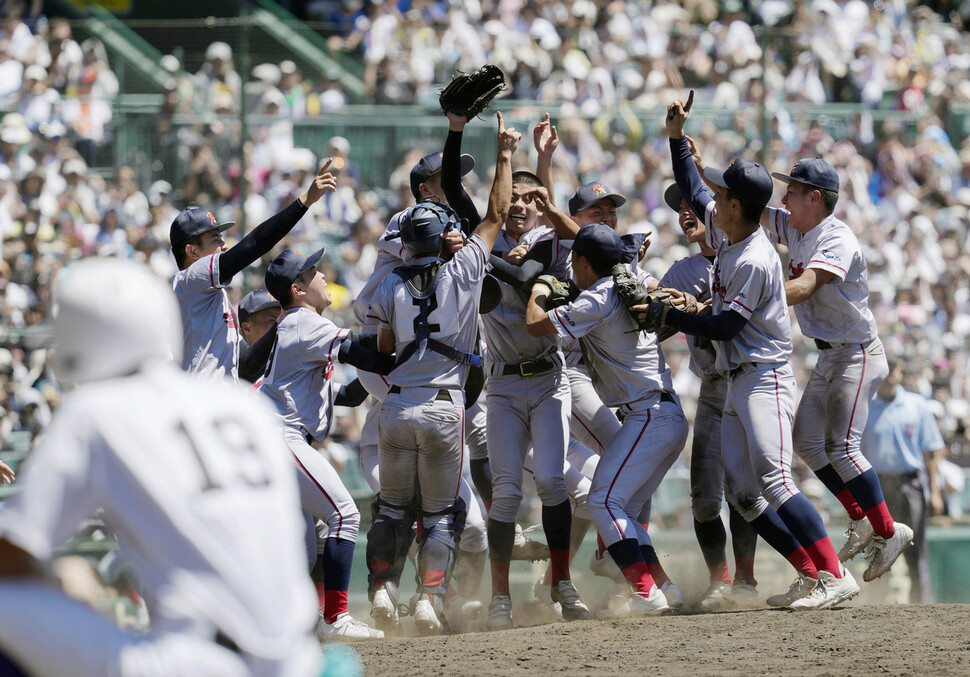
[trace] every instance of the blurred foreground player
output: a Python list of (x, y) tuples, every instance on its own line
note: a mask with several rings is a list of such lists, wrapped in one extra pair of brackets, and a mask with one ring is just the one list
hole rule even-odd
[[(297, 484), (270, 410), (237, 388), (193, 380), (170, 362), (180, 358), (181, 329), (175, 296), (147, 268), (127, 261), (89, 260), (70, 268), (59, 288), (54, 333), (56, 345), (55, 372), (65, 386), (82, 386), (67, 396), (23, 473), (22, 491), (5, 504), (0, 531), (0, 674), (18, 674), (7, 658), (30, 675), (173, 675), (316, 675), (319, 669), (319, 651), (313, 633), (316, 618), (313, 591), (306, 572)], [(87, 607), (72, 600), (41, 580), (57, 546), (74, 534), (82, 519), (99, 509), (106, 526), (118, 535), (126, 560), (140, 583), (151, 615), (151, 631), (143, 636), (125, 633)]]

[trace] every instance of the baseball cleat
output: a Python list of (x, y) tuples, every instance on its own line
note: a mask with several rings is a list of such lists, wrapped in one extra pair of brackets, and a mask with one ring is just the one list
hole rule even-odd
[(787, 592), (770, 596), (766, 601), (769, 606), (778, 607), (787, 607), (797, 600), (802, 598), (811, 593), (815, 586), (817, 581), (799, 573), (798, 576), (789, 588)]
[(872, 525), (866, 517), (860, 520), (850, 520), (845, 534), (847, 538), (846, 542), (840, 550), (838, 554), (840, 562), (845, 562), (850, 560), (870, 545), (875, 534)]
[(388, 590), (384, 588), (380, 588), (375, 591), (370, 614), (373, 619), (378, 629), (387, 632), (392, 632), (398, 630), (400, 625), (398, 606), (394, 601)]
[(537, 580), (533, 587), (533, 594), (536, 600), (543, 603), (548, 606), (556, 620), (563, 620), (562, 605), (552, 600), (552, 586), (544, 583), (544, 575)]
[(604, 553), (601, 557), (598, 552), (594, 552), (590, 561), (590, 570), (597, 576), (608, 578), (620, 584), (626, 583), (626, 579), (612, 557), (608, 553)]
[(721, 611), (734, 608), (735, 602), (731, 594), (731, 584), (724, 581), (718, 581), (711, 584), (697, 604), (699, 610), (705, 612)]
[(316, 629), (316, 635), (319, 641), (324, 642), (336, 640), (371, 639), (384, 639), (384, 632), (372, 628), (366, 624), (353, 618), (347, 611), (338, 616), (332, 624), (326, 623), (321, 613)]
[(755, 608), (761, 606), (760, 597), (756, 586), (749, 583), (735, 581), (731, 590), (731, 598), (738, 608)]
[(442, 624), (438, 617), (435, 607), (434, 601), (430, 595), (422, 594), (418, 599), (415, 605), (414, 618), (415, 625), (420, 635), (425, 636), (432, 636), (441, 634)]
[(547, 545), (527, 537), (523, 531), (520, 525), (516, 523), (513, 546), (511, 556), (511, 560), (525, 561), (533, 561), (548, 560), (550, 556), (549, 549)]
[(668, 580), (662, 585), (660, 589), (666, 599), (668, 606), (673, 610), (680, 609), (684, 603), (684, 597), (679, 587), (671, 581)]
[(661, 589), (658, 589), (655, 585), (651, 587), (649, 595), (645, 596), (640, 593), (632, 593), (629, 597), (629, 613), (634, 616), (646, 616), (662, 614), (671, 610), (667, 598)]
[(551, 598), (553, 602), (561, 605), (562, 618), (567, 621), (580, 620), (585, 620), (591, 617), (588, 607), (581, 600), (578, 592), (572, 582), (567, 579), (563, 579), (551, 588)]
[(841, 567), (842, 578), (837, 578), (831, 573), (820, 570), (818, 582), (809, 594), (793, 602), (788, 608), (795, 610), (811, 610), (831, 608), (854, 597), (860, 591), (860, 587), (847, 569)]
[(483, 629), (485, 612), (485, 607), (480, 601), (466, 599), (456, 594), (450, 594), (445, 601), (444, 609), (449, 628), (453, 633), (479, 632)]
[(505, 594), (497, 594), (492, 599), (489, 606), (486, 626), (488, 630), (498, 630), (511, 629), (513, 626), (511, 616), (511, 612), (512, 604), (510, 596)]
[(913, 543), (914, 533), (910, 527), (902, 523), (894, 522), (894, 535), (888, 539), (877, 535), (872, 538), (872, 547), (867, 556), (870, 560), (869, 565), (863, 575), (864, 582), (869, 582), (878, 578), (890, 570), (892, 565), (903, 551)]

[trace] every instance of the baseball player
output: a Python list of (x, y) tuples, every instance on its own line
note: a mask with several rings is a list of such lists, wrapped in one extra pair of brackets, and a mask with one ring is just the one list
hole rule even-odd
[(381, 488), (378, 513), (367, 541), (386, 547), (385, 556), (372, 563), (386, 569), (393, 560), (398, 543), (406, 541), (409, 522), (404, 519), (414, 498), (415, 480), (419, 480), (421, 535), (417, 554), (419, 583), (414, 618), (420, 634), (439, 634), (442, 628), (443, 600), (464, 522), (465, 507), (459, 496), (463, 458), (464, 387), (469, 365), (479, 363), (477, 321), (482, 285), (487, 270), (488, 255), (507, 214), (511, 189), (511, 158), (521, 135), (512, 128), (506, 129), (498, 112), (498, 157), (487, 214), (472, 234), (466, 246), (446, 262), (440, 257), (443, 231), (458, 224), (454, 211), (432, 201), (419, 203), (400, 218), (401, 238), (411, 262), (383, 280), (370, 304), (370, 313), (379, 320), (378, 348), (386, 354), (397, 353), (397, 365), (388, 378), (392, 385), (380, 411), (379, 436)]
[[(542, 507), (542, 522), (550, 552), (551, 580), (551, 602), (560, 603), (564, 620), (586, 619), (589, 613), (569, 577), (569, 552), (571, 508), (564, 477), (570, 396), (564, 360), (557, 336), (532, 337), (524, 330), (525, 300), (515, 286), (500, 281), (501, 299), (496, 308), (482, 317), (484, 338), (488, 348), (486, 355), (488, 448), (493, 494), (487, 527), (492, 578), (492, 597), (487, 624), (490, 629), (511, 628), (511, 598), (509, 592), (509, 565), (515, 530), (515, 519), (522, 496), (523, 464), (531, 442), (533, 447), (533, 473)], [(522, 244), (529, 250), (541, 238), (551, 238), (552, 251), (556, 253), (558, 236), (545, 228), (535, 229), (538, 213), (535, 205), (524, 197), (531, 189), (542, 186), (540, 179), (527, 171), (513, 173), (512, 200), (504, 228), (497, 239), (495, 251), (507, 252)], [(552, 271), (568, 277), (568, 261), (558, 258), (550, 262)]]
[[(456, 588), (446, 598), (447, 614), (452, 631), (475, 629), (484, 609), (477, 598), (484, 567), (486, 544), (484, 517), (477, 502), (473, 500), (470, 486), (463, 479), (460, 494), (466, 508), (466, 521), (455, 570)], [(365, 336), (378, 336), (378, 322), (367, 313), (370, 301), (383, 279), (405, 263), (406, 252), (400, 240), (399, 222), (406, 209), (393, 215), (378, 242), (378, 258), (373, 273), (355, 301), (354, 311)], [(474, 207), (461, 185), (461, 178), (475, 166), (471, 155), (460, 155), (460, 144), (453, 147), (453, 140), (448, 140), (444, 153), (432, 153), (422, 158), (411, 170), (410, 181), (413, 196), (417, 202), (432, 198), (448, 205), (443, 191), (445, 158), (451, 153), (455, 153), (453, 172), (457, 180), (461, 203)], [(378, 626), (385, 631), (397, 630), (399, 623), (396, 590), (402, 575), (408, 547), (403, 547), (383, 580), (392, 583), (378, 588), (372, 576), (368, 591), (372, 602), (371, 614)], [(467, 424), (465, 434), (471, 459), (487, 457), (484, 411), (479, 404), (471, 404), (477, 397), (473, 383), (479, 367), (470, 367), (466, 387)], [(379, 493), (378, 444), (378, 422), (379, 406), (371, 406), (365, 419), (360, 449), (361, 471), (372, 490)], [(463, 245), (463, 233), (470, 234), (480, 220), (476, 211), (472, 219), (468, 207), (458, 210), (463, 228), (446, 231), (443, 236), (448, 254), (455, 254)], [(360, 370), (357, 374), (377, 401), (383, 401), (390, 386), (387, 379)], [(537, 543), (523, 537), (519, 551), (523, 557), (536, 551)], [(367, 557), (370, 567), (378, 555), (369, 541)], [(490, 485), (483, 495), (487, 504), (490, 494)], [(476, 469), (472, 460), (472, 473), (474, 478)]]
[(860, 442), (867, 421), (870, 402), (889, 370), (884, 348), (877, 335), (875, 319), (868, 308), (868, 281), (866, 260), (856, 237), (848, 225), (833, 216), (839, 189), (837, 170), (822, 158), (806, 158), (796, 162), (789, 175), (774, 173), (775, 178), (789, 185), (782, 200), (785, 209), (766, 209), (761, 221), (772, 241), (789, 247), (788, 280), (785, 284), (787, 303), (793, 307), (803, 334), (813, 339), (820, 353), (800, 401), (793, 427), (795, 451), (845, 507), (849, 515), (848, 540), (838, 556), (845, 562), (872, 543), (876, 550), (862, 578), (868, 582), (884, 574), (913, 539), (912, 528), (894, 521), (885, 502), (877, 474), (860, 451)]
[[(795, 485), (791, 473), (791, 423), (794, 406), (794, 377), (789, 362), (792, 344), (780, 262), (758, 221), (772, 194), (771, 177), (761, 165), (739, 158), (723, 171), (705, 170), (705, 177), (713, 187), (713, 198), (701, 180), (683, 129), (692, 101), (692, 94), (685, 106), (678, 101), (669, 106), (666, 120), (676, 181), (695, 214), (704, 214), (707, 244), (717, 251), (712, 278), (713, 315), (691, 315), (653, 302), (643, 306), (659, 325), (716, 341), (716, 370), (728, 380), (721, 434), (728, 496), (745, 518), (799, 569), (799, 577), (784, 598), (792, 609), (830, 608), (854, 596), (860, 589), (849, 572), (841, 565), (816, 509)], [(763, 502), (748, 499), (758, 489), (802, 549), (791, 552), (777, 546), (777, 522), (766, 524), (772, 517)], [(817, 582), (804, 561), (804, 552), (816, 570)]]
[(237, 312), (239, 323), (241, 342), (239, 348), (239, 379), (255, 384), (257, 389), (276, 336), (277, 323), (282, 311), (280, 304), (265, 290), (256, 290), (248, 294), (240, 301)]
[(170, 241), (179, 271), (173, 279), (172, 286), (179, 301), (184, 330), (183, 368), (189, 372), (215, 378), (229, 377), (237, 381), (239, 361), (239, 341), (235, 314), (225, 290), (235, 275), (267, 253), (291, 230), (307, 211), (325, 192), (336, 188), (336, 179), (327, 171), (330, 165), (329, 159), (314, 179), (307, 191), (287, 207), (254, 229), (232, 248), (226, 249), (221, 233), (235, 226), (234, 222), (218, 223), (212, 213), (198, 207), (191, 207), (182, 211), (173, 222), (170, 229)]
[[(54, 320), (55, 372), (62, 385), (80, 387), (67, 395), (21, 476), (22, 491), (5, 502), (0, 528), (0, 670), (7, 674), (91, 676), (212, 675), (311, 675), (320, 672), (319, 648), (312, 634), (314, 620), (313, 597), (301, 548), (302, 528), (294, 476), (269, 407), (235, 388), (190, 378), (170, 361), (180, 361), (182, 337), (178, 307), (169, 289), (144, 266), (123, 259), (89, 259), (69, 268), (57, 288), (57, 313)], [(123, 631), (41, 579), (57, 547), (73, 535), (82, 519), (98, 510), (107, 527), (116, 533), (125, 559), (139, 581), (151, 615), (151, 632), (137, 636)], [(3, 655), (20, 667), (16, 673)]]
[(266, 367), (261, 391), (273, 402), (283, 419), (283, 437), (301, 471), (299, 475), (301, 502), (306, 511), (327, 523), (327, 533), (321, 558), (324, 603), (316, 634), (323, 639), (342, 637), (359, 638), (384, 637), (382, 633), (351, 617), (347, 611), (347, 593), (355, 544), (359, 526), (359, 511), (335, 470), (310, 444), (325, 439), (331, 427), (335, 393), (332, 378), (334, 362), (350, 363), (375, 373), (389, 373), (393, 361), (363, 348), (348, 330), (339, 328), (319, 314), (331, 304), (325, 277), (315, 266), (325, 251), (321, 249), (307, 257), (288, 249), (273, 260), (265, 275), (266, 288), (280, 303), (283, 309), (275, 344)]
[[(705, 611), (721, 610), (735, 605), (752, 606), (758, 602), (754, 565), (757, 534), (734, 508), (730, 505), (730, 526), (735, 557), (736, 569), (733, 585), (726, 561), (726, 533), (720, 515), (723, 496), (724, 468), (721, 451), (721, 413), (724, 408), (727, 382), (715, 369), (715, 354), (710, 342), (688, 341), (690, 356), (690, 369), (701, 381), (694, 421), (690, 469), (691, 495), (695, 534), (710, 573), (710, 586), (698, 602), (698, 608)], [(672, 288), (692, 293), (699, 302), (710, 300), (710, 277), (717, 252), (706, 243), (706, 227), (695, 216), (676, 183), (668, 187), (664, 195), (665, 203), (679, 214), (679, 225), (689, 244), (699, 244), (700, 252), (674, 263), (660, 281), (661, 288)]]
[(618, 233), (604, 223), (583, 225), (572, 244), (572, 269), (577, 284), (583, 291), (572, 303), (546, 311), (546, 300), (551, 290), (541, 281), (534, 286), (525, 319), (530, 336), (563, 335), (579, 340), (595, 387), (605, 405), (618, 407), (624, 422), (605, 448), (593, 478), (588, 503), (588, 511), (611, 555), (634, 590), (630, 603), (631, 614), (656, 614), (671, 608), (651, 575), (640, 546), (651, 543), (639, 521), (639, 513), (685, 445), (688, 425), (671, 385), (671, 378), (654, 334), (639, 331), (617, 295), (610, 270), (624, 258), (624, 245)]
[[(569, 376), (572, 399), (570, 424), (573, 437), (582, 440), (593, 449), (601, 451), (619, 429), (619, 422), (610, 408), (605, 406), (594, 389), (577, 341), (566, 336), (562, 343)], [(573, 240), (581, 226), (597, 222), (597, 218), (603, 218), (606, 225), (615, 230), (618, 223), (616, 208), (625, 204), (626, 198), (598, 182), (592, 182), (579, 187), (569, 201), (569, 217), (556, 208), (547, 189), (543, 187), (535, 187), (527, 193), (526, 199), (533, 203), (563, 240)], [(651, 574), (664, 594), (671, 608), (680, 608), (684, 601), (682, 592), (666, 573), (647, 534), (641, 549)], [(641, 284), (647, 289), (654, 289), (659, 281), (635, 265), (649, 246), (649, 238), (642, 234), (629, 234), (621, 237), (622, 247), (622, 262), (631, 266)], [(598, 533), (598, 546), (590, 562), (591, 569), (597, 574), (617, 579), (620, 573), (604, 559), (607, 545)], [(645, 534), (649, 523), (650, 503), (648, 499), (640, 513), (640, 522)], [(595, 470), (595, 460), (585, 464)], [(575, 459), (574, 465), (582, 465), (582, 459)]]

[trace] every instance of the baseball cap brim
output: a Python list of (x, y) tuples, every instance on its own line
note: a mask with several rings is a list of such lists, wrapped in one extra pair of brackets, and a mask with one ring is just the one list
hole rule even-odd
[(298, 274), (302, 274), (311, 268), (315, 266), (317, 262), (321, 259), (327, 249), (324, 247), (307, 257), (303, 267)]
[(212, 231), (224, 232), (235, 227), (236, 223), (234, 220), (221, 223), (217, 224), (217, 225), (184, 238), (176, 242), (172, 242), (173, 246), (186, 242), (193, 237)]
[(675, 183), (668, 186), (664, 193), (664, 201), (672, 210), (679, 213), (680, 211), (680, 204), (683, 197), (682, 191), (680, 189), (678, 184)]
[(771, 175), (773, 178), (786, 184), (792, 181), (823, 190), (823, 187), (807, 181), (777, 172), (772, 172)]
[(250, 316), (265, 310), (274, 308), (279, 309), (281, 305), (278, 300), (277, 300), (271, 296), (260, 303), (249, 309), (238, 308), (238, 314), (240, 322), (246, 321)]
[(706, 180), (719, 186), (726, 188), (730, 188), (727, 184), (724, 177), (724, 171), (720, 171), (712, 168), (705, 168), (703, 173)]

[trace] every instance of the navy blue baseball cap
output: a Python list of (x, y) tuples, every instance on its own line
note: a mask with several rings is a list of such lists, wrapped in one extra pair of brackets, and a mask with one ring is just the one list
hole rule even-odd
[(766, 169), (759, 164), (742, 158), (737, 158), (725, 170), (721, 171), (709, 168), (704, 169), (704, 177), (712, 183), (730, 189), (743, 201), (757, 205), (763, 210), (771, 199), (773, 188), (771, 177)]
[(266, 288), (272, 296), (279, 300), (288, 292), (294, 281), (303, 273), (316, 265), (325, 252), (325, 247), (309, 256), (305, 256), (295, 250), (287, 249), (273, 260), (268, 268), (264, 278)]
[(240, 322), (246, 321), (249, 316), (255, 313), (272, 308), (281, 308), (280, 304), (267, 290), (256, 290), (246, 295), (241, 301), (238, 307), (238, 317)]
[[(443, 153), (439, 152), (427, 155), (417, 162), (412, 169), (410, 173), (410, 185), (411, 191), (415, 199), (420, 199), (419, 185), (424, 182), (433, 175), (441, 171), (442, 167), (442, 163)], [(474, 158), (468, 154), (463, 154), (460, 158), (460, 170), (461, 176), (464, 176), (472, 170), (475, 165)]]
[(170, 243), (174, 247), (199, 234), (212, 230), (225, 231), (235, 226), (235, 221), (230, 221), (219, 223), (211, 212), (198, 207), (190, 207), (180, 212), (172, 223), (170, 230)]
[(773, 172), (772, 176), (776, 179), (785, 183), (796, 181), (813, 187), (838, 193), (839, 189), (839, 177), (836, 169), (821, 157), (814, 158), (804, 158), (797, 161), (793, 166), (790, 174), (786, 175), (778, 172)]
[(579, 187), (574, 194), (568, 201), (568, 206), (570, 215), (574, 215), (579, 211), (588, 207), (603, 199), (610, 198), (616, 207), (622, 206), (626, 201), (626, 197), (618, 193), (611, 191), (608, 187), (601, 183), (597, 182), (591, 182)]
[(680, 213), (680, 204), (683, 198), (682, 191), (677, 183), (673, 183), (664, 191), (664, 201), (670, 208), (676, 212)]
[(624, 261), (626, 248), (620, 235), (606, 224), (597, 222), (585, 225), (578, 232), (573, 242), (572, 251), (576, 252), (589, 259), (604, 263), (616, 263)]

